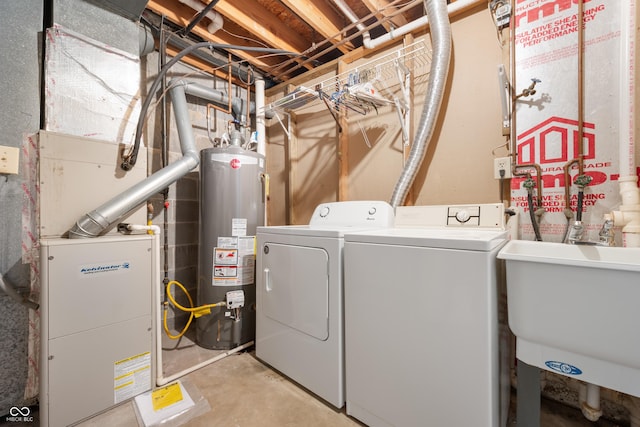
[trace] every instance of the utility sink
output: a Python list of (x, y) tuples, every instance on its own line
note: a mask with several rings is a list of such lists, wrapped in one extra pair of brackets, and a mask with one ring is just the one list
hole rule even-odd
[(498, 253), (498, 258), (505, 260), (509, 325), (517, 340), (516, 357), (525, 363), (635, 396), (640, 396), (640, 248), (626, 248), (512, 240)]

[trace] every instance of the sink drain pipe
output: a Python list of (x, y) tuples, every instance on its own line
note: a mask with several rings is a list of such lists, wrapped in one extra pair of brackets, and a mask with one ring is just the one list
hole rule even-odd
[(580, 384), (579, 393), (579, 400), (581, 412), (585, 418), (592, 422), (597, 422), (603, 413), (600, 403), (600, 386), (589, 383), (584, 384)]
[(635, 97), (636, 93), (634, 73), (636, 69), (636, 0), (621, 0), (621, 21), (620, 34), (621, 48), (620, 55), (621, 59), (620, 68), (623, 72), (620, 81), (620, 88), (619, 133), (621, 138), (619, 150), (619, 190), (621, 197), (621, 204), (618, 210), (611, 213), (615, 226), (621, 226), (623, 235), (623, 247), (640, 247), (640, 190), (638, 186), (638, 176), (635, 155), (636, 150), (634, 130), (635, 122)]
[(425, 0), (426, 14), (429, 20), (433, 51), (432, 56), (431, 71), (429, 75), (428, 88), (424, 107), (415, 137), (405, 166), (396, 184), (389, 204), (394, 208), (404, 203), (411, 186), (424, 159), (428, 146), (433, 134), (443, 98), (451, 57), (451, 31), (446, 1), (442, 0)]
[[(605, 221), (611, 218), (616, 226), (622, 226), (623, 240), (623, 247), (640, 247), (640, 190), (638, 186), (637, 166), (635, 160), (635, 136), (634, 132), (635, 120), (635, 98), (636, 90), (635, 86), (636, 54), (636, 9), (635, 0), (621, 0), (621, 6), (620, 39), (621, 43), (620, 52), (620, 70), (628, 70), (621, 75), (620, 88), (619, 132), (621, 139), (619, 146), (619, 190), (621, 197), (621, 204), (618, 210), (605, 215)], [(590, 421), (597, 421), (603, 413), (600, 407), (600, 386), (588, 383), (580, 387), (580, 404), (583, 415)], [(629, 407), (631, 426), (638, 427), (639, 421), (640, 405), (636, 404)]]

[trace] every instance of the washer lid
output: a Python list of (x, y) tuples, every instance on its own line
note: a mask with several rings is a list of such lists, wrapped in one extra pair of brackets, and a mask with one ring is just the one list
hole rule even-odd
[(382, 230), (373, 230), (356, 233), (347, 233), (344, 237), (345, 242), (410, 246), (433, 248), (454, 249), (482, 251), (489, 251), (503, 244), (507, 237), (507, 232), (500, 230), (459, 229), (455, 228), (391, 228)]

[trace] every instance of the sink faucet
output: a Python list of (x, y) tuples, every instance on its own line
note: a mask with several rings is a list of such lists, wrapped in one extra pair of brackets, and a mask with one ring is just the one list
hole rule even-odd
[(581, 221), (575, 221), (571, 227), (569, 231), (568, 239), (567, 239), (569, 244), (581, 244), (583, 237), (584, 227)]
[(603, 246), (614, 246), (614, 231), (613, 229), (614, 225), (614, 220), (609, 218), (605, 220), (599, 234), (599, 240), (598, 245)]

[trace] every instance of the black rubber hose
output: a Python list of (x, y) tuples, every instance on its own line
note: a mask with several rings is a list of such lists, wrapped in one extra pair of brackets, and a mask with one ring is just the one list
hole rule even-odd
[(535, 207), (533, 201), (533, 196), (531, 191), (529, 191), (528, 194), (528, 202), (530, 218), (531, 220), (535, 235), (535, 240), (538, 241), (542, 241), (541, 235), (540, 232), (539, 227), (535, 218)]
[(205, 16), (215, 7), (219, 0), (212, 0), (209, 4), (202, 9), (194, 18), (181, 32), (182, 35), (185, 36), (191, 32), (191, 31), (202, 19)]
[(293, 56), (300, 56), (300, 54), (284, 50), (260, 47), (230, 45), (207, 42), (199, 42), (184, 49), (168, 62), (164, 66), (157, 75), (149, 90), (148, 95), (142, 104), (136, 129), (136, 133), (133, 147), (130, 153), (123, 157), (121, 168), (127, 171), (132, 169), (136, 162), (140, 144), (141, 136), (147, 111), (153, 99), (152, 93), (154, 94), (168, 70), (185, 56), (193, 51), (203, 47), (207, 47), (211, 49), (222, 49), (272, 53)]
[(576, 218), (577, 221), (581, 221), (582, 219), (583, 207), (584, 191), (580, 190), (578, 193), (577, 205)]

